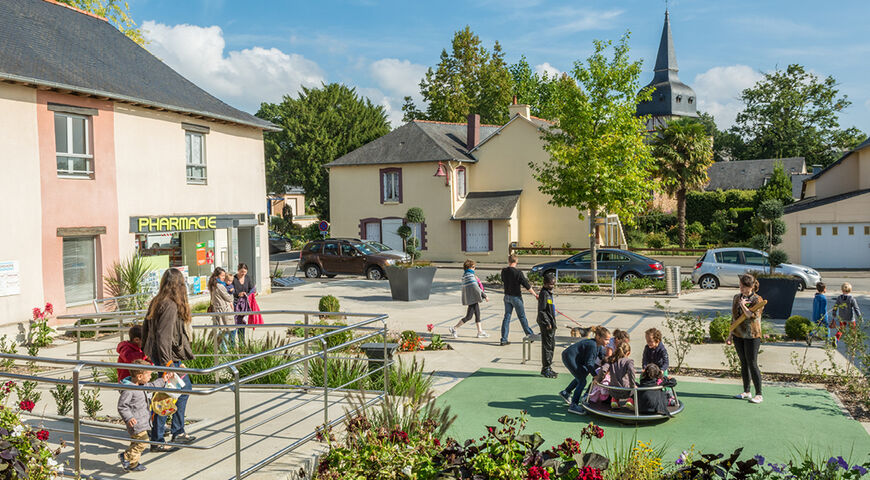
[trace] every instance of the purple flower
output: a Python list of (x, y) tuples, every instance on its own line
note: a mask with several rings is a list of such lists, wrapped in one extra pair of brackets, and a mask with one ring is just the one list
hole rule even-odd
[(864, 467), (860, 465), (854, 465), (851, 470), (858, 472), (859, 476), (862, 476), (868, 473), (868, 470)]
[(767, 465), (771, 468), (773, 472), (780, 474), (784, 472), (785, 466), (786, 465), (780, 465), (771, 463)]
[(849, 468), (848, 462), (841, 456), (837, 456), (837, 462), (840, 467), (845, 470), (848, 470)]
[(765, 458), (761, 455), (756, 455), (754, 458), (756, 461), (758, 465), (763, 466), (765, 462)]

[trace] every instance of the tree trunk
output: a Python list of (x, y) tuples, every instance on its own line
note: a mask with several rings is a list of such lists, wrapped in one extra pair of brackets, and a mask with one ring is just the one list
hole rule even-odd
[(678, 234), (680, 248), (685, 248), (686, 238), (686, 188), (682, 188), (677, 191), (677, 204), (678, 230), (679, 236)]
[(596, 219), (597, 213), (594, 207), (590, 209), (589, 215), (590, 229), (590, 249), (591, 255), (592, 283), (598, 283), (597, 268), (597, 223)]

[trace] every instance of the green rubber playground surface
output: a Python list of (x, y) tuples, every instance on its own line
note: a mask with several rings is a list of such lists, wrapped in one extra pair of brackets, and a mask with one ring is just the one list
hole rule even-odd
[(682, 381), (677, 386), (677, 395), (687, 405), (683, 412), (669, 420), (653, 424), (627, 425), (591, 415), (579, 416), (567, 412), (567, 406), (557, 393), (571, 380), (567, 374), (560, 374), (559, 379), (546, 379), (534, 373), (499, 369), (481, 369), (438, 398), (439, 405), (448, 405), (458, 417), (448, 435), (461, 440), (483, 436), (486, 425), (497, 425), (497, 419), (503, 415), (518, 416), (523, 409), (529, 413), (526, 433), (540, 432), (546, 441), (546, 449), (568, 437), (577, 438), (582, 427), (592, 421), (606, 429), (605, 438), (592, 444), (594, 450), (604, 453), (607, 447), (632, 443), (632, 439), (666, 447), (666, 461), (676, 458), (681, 451), (694, 445), (696, 450), (705, 453), (729, 453), (740, 446), (744, 447), (744, 455), (763, 454), (767, 459), (783, 462), (792, 458), (795, 451), (810, 450), (815, 457), (842, 456), (857, 462), (866, 460), (870, 449), (870, 437), (860, 423), (843, 414), (831, 394), (822, 389), (764, 386), (764, 402), (758, 406), (731, 397), (741, 389), (738, 385)]

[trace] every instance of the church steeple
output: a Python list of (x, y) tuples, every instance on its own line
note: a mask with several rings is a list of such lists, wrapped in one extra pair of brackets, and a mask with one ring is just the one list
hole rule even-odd
[(698, 117), (695, 94), (691, 88), (678, 79), (678, 68), (670, 24), (669, 13), (666, 9), (664, 23), (659, 47), (654, 68), (654, 79), (644, 88), (653, 88), (652, 100), (638, 105), (637, 115), (651, 115), (651, 129), (666, 122), (669, 118), (683, 116)]

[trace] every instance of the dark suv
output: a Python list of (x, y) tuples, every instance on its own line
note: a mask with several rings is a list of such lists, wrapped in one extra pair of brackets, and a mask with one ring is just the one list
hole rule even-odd
[(309, 242), (302, 250), (299, 263), (304, 273), (307, 278), (317, 278), (322, 274), (331, 278), (338, 274), (365, 275), (368, 279), (377, 280), (386, 278), (386, 266), (393, 265), (398, 261), (395, 255), (386, 254), (378, 252), (363, 242), (353, 239), (326, 239)]

